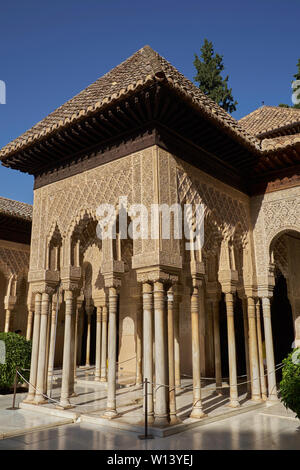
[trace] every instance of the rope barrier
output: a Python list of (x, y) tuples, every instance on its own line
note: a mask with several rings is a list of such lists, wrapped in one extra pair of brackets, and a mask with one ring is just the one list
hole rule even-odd
[(21, 377), (24, 382), (33, 387), (34, 390), (40, 394), (45, 398), (61, 406), (59, 401), (53, 399), (37, 389), (35, 386), (25, 379), (25, 377), (18, 371), (17, 370), (17, 374)]

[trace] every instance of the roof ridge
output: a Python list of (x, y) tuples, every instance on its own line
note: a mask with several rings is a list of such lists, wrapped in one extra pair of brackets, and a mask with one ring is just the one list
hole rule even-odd
[(28, 203), (24, 203), (26, 202), (16, 200), (9, 198), (1, 196), (0, 195), (0, 200), (4, 200), (20, 204), (30, 206), (28, 207), (33, 207), (33, 205)]

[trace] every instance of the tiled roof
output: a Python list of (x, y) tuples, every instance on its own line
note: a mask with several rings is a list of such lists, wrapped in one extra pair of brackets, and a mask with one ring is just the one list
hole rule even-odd
[(32, 218), (32, 206), (29, 204), (9, 199), (1, 197), (0, 198), (0, 214), (21, 218), (27, 220), (31, 220)]
[(109, 103), (129, 94), (136, 89), (154, 81), (165, 81), (192, 102), (203, 115), (225, 130), (234, 138), (243, 144), (256, 150), (260, 149), (259, 141), (224, 110), (204, 94), (190, 81), (186, 78), (174, 67), (149, 46), (145, 46), (125, 61), (100, 78), (73, 98), (57, 109), (22, 135), (4, 147), (0, 152), (0, 160), (13, 153), (31, 145), (36, 141), (60, 129), (84, 116), (93, 114), (103, 108)]
[(275, 131), (275, 130), (299, 124), (300, 126), (300, 109), (269, 106), (264, 106), (257, 109), (239, 120), (239, 124), (249, 133), (258, 137)]
[(263, 139), (261, 144), (262, 148), (262, 150), (266, 150), (267, 151), (285, 149), (290, 146), (295, 146), (296, 144), (300, 146), (300, 133), (296, 134), (276, 137), (274, 138), (269, 138)]

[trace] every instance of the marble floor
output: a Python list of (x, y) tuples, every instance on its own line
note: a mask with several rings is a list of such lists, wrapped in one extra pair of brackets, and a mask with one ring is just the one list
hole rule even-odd
[(292, 413), (286, 411), (280, 403), (262, 410), (251, 411), (178, 434), (146, 441), (139, 440), (135, 433), (113, 430), (102, 429), (95, 425), (84, 423), (76, 423), (33, 433), (9, 439), (0, 440), (0, 450), (64, 450), (69, 449), (86, 450), (140, 450), (144, 449), (155, 450), (188, 450), (192, 449), (211, 450), (300, 450), (300, 421), (294, 418)]

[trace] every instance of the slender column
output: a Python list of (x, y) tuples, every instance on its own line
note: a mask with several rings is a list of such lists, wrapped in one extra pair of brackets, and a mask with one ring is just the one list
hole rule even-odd
[(75, 333), (76, 311), (76, 297), (74, 297), (74, 291), (73, 293), (72, 313), (71, 316), (71, 337), (70, 358), (70, 369), (69, 390), (69, 397), (76, 397), (77, 395), (74, 388), (75, 384), (75, 364), (74, 360), (75, 348)]
[(37, 378), (36, 387), (37, 389), (34, 401), (37, 404), (42, 404), (48, 402), (42, 394), (46, 390), (45, 383), (46, 359), (47, 331), (47, 327), (49, 311), (49, 294), (45, 292), (42, 295), (41, 313), (40, 328), (39, 352), (38, 355), (38, 363)]
[(265, 339), (266, 355), (268, 384), (268, 400), (273, 401), (277, 401), (278, 399), (277, 395), (276, 380), (275, 365), (273, 344), (273, 340), (271, 320), (271, 313), (270, 298), (266, 297), (263, 297), (262, 300), (264, 325)]
[(102, 333), (101, 354), (101, 376), (100, 381), (102, 382), (106, 382), (107, 380), (107, 307), (105, 304), (102, 308)]
[(30, 340), (32, 335), (33, 315), (33, 311), (34, 310), (30, 309), (28, 311), (27, 323), (26, 338), (28, 340)]
[(72, 325), (72, 315), (74, 315), (73, 308), (73, 293), (71, 290), (67, 290), (64, 292), (65, 306), (65, 321), (64, 338), (63, 361), (62, 380), (60, 405), (65, 408), (71, 407), (69, 399), (71, 372), (71, 347)]
[(29, 382), (30, 382), (28, 394), (24, 401), (25, 402), (32, 403), (35, 395), (36, 380), (37, 376), (38, 360), (39, 349), (40, 331), (41, 304), (41, 299), (42, 297), (40, 293), (35, 293), (35, 304), (34, 323), (33, 334), (32, 347), (31, 360), (30, 373), (30, 377)]
[(74, 335), (75, 333), (74, 344), (74, 379), (76, 379), (77, 371), (77, 365), (78, 345), (78, 329), (79, 317), (82, 301), (78, 301), (76, 306), (75, 323), (75, 330)]
[(167, 360), (167, 344), (166, 325), (164, 313), (164, 286), (162, 282), (154, 282), (154, 309), (155, 331), (155, 383), (156, 381), (155, 390), (155, 423), (159, 425), (163, 425), (168, 423), (167, 389), (166, 384), (168, 387), (168, 375), (167, 371), (168, 367)]
[(230, 391), (230, 401), (229, 406), (234, 407), (240, 406), (238, 399), (237, 375), (236, 358), (235, 332), (234, 321), (234, 317), (233, 294), (231, 293), (226, 293), (225, 297), (227, 316), (227, 323), (228, 345), (229, 369)]
[(260, 387), (260, 376), (258, 356), (257, 341), (256, 323), (255, 304), (253, 297), (248, 297), (248, 311), (249, 333), (249, 349), (250, 359), (251, 377), (251, 381), (252, 389), (251, 396), (252, 400), (259, 401), (261, 400)]
[(56, 311), (57, 301), (58, 300), (54, 301), (54, 297), (53, 295), (52, 302), (51, 323), (50, 342), (49, 357), (48, 376), (52, 377), (54, 365), (55, 348), (55, 344), (56, 324)]
[(264, 373), (263, 355), (262, 334), (261, 330), (260, 309), (260, 300), (258, 297), (256, 300), (256, 312), (257, 330), (258, 348), (259, 362), (260, 380), (262, 399), (266, 401), (267, 395), (266, 383)]
[(138, 386), (142, 385), (143, 378), (142, 377), (142, 350), (143, 346), (142, 337), (142, 319), (143, 311), (141, 299), (139, 299), (138, 304), (138, 306), (136, 316), (136, 385)]
[(179, 304), (179, 296), (174, 291), (174, 307), (173, 305), (174, 311), (174, 349), (175, 371), (175, 384), (176, 388), (180, 388), (181, 387), (181, 383), (180, 360), (180, 327)]
[(97, 306), (96, 321), (96, 354), (95, 375), (95, 381), (100, 381), (101, 373), (101, 340), (102, 336), (101, 331), (102, 324), (101, 323), (102, 312), (102, 308), (101, 306)]
[(219, 313), (219, 301), (214, 299), (211, 303), (212, 312), (213, 316), (213, 321), (214, 343), (214, 351), (215, 367), (216, 389), (219, 394), (222, 388), (222, 380), (221, 359), (221, 355), (220, 336)]
[(109, 287), (109, 318), (108, 359), (108, 381), (107, 408), (105, 414), (106, 417), (111, 418), (116, 417), (118, 414), (116, 408), (116, 363), (117, 359), (116, 354), (117, 328), (117, 302), (118, 296), (117, 291), (115, 287)]
[(168, 325), (168, 349), (169, 371), (169, 401), (170, 419), (170, 423), (174, 424), (178, 423), (177, 413), (176, 406), (175, 383), (175, 365), (174, 342), (174, 300), (173, 287), (170, 287), (167, 294), (168, 304), (168, 315), (167, 319)]
[(9, 332), (10, 327), (11, 313), (11, 309), (6, 309), (5, 318), (5, 324), (4, 331), (5, 333)]
[(91, 333), (91, 318), (93, 306), (88, 306), (87, 308), (86, 306), (87, 320), (87, 331), (86, 350), (86, 367), (90, 367), (90, 351)]
[(249, 348), (249, 329), (248, 324), (247, 303), (247, 298), (243, 296), (242, 300), (243, 320), (244, 331), (245, 353), (246, 370), (247, 378), (247, 396), (250, 397), (251, 395), (251, 371), (250, 367)]
[(205, 416), (202, 407), (201, 393), (200, 350), (199, 318), (199, 287), (200, 281), (193, 279), (192, 293), (191, 298), (191, 319), (192, 341), (192, 358), (193, 380), (193, 406), (192, 411), (190, 417), (193, 418), (199, 419)]
[(149, 381), (147, 389), (148, 389), (148, 422), (153, 424), (154, 418), (153, 388), (153, 300), (152, 285), (149, 283), (144, 283), (142, 288), (143, 290), (143, 351), (144, 373), (144, 377)]

